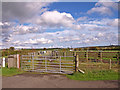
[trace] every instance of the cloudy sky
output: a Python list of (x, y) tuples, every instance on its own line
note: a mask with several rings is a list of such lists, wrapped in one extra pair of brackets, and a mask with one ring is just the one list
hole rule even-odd
[(56, 47), (77, 47), (96, 46), (100, 46), (114, 44), (118, 44), (118, 3), (116, 2), (102, 2), (102, 0), (101, 0), (97, 2), (2, 2), (2, 22), (0, 22), (0, 26), (2, 27), (2, 38), (0, 39), (2, 42), (0, 45), (1, 48), (8, 48), (11, 46), (13, 46), (17, 48), (40, 48), (47, 47), (45, 48)]

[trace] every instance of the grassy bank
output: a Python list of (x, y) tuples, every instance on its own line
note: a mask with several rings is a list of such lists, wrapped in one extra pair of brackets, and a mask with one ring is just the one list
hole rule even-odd
[(6, 68), (2, 68), (2, 76), (11, 76), (19, 74), (22, 74), (24, 72), (19, 69), (15, 68), (10, 68), (4, 67)]
[(112, 70), (94, 70), (90, 71), (86, 71), (84, 74), (79, 72), (75, 73), (72, 75), (67, 75), (68, 78), (74, 80), (80, 80), (84, 81), (93, 80), (118, 80), (118, 72), (116, 72)]

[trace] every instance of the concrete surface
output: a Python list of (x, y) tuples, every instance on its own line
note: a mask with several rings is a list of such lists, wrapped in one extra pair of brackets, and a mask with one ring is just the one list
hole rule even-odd
[(107, 81), (85, 81), (71, 80), (66, 77), (67, 76), (61, 75), (55, 75), (51, 74), (47, 75), (35, 74), (20, 74), (22, 75), (18, 75), (10, 77), (2, 77), (2, 88), (118, 88), (118, 82), (117, 80)]

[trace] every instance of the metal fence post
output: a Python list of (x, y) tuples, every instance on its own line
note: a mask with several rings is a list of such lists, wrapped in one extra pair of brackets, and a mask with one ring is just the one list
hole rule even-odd
[(61, 55), (60, 57), (60, 74), (61, 72)]

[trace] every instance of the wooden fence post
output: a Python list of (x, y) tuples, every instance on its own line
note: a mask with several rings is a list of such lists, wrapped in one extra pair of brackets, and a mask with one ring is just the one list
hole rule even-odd
[(65, 52), (65, 59), (66, 61), (67, 52)]
[(66, 53), (67, 53), (65, 50), (64, 55), (66, 58)]
[(56, 54), (57, 52), (55, 50), (55, 60), (56, 58)]
[(120, 52), (118, 52), (117, 57), (117, 63), (120, 64), (120, 59), (119, 61), (120, 53)]
[(88, 49), (86, 52), (86, 59), (88, 63)]
[(78, 70), (79, 64), (79, 55), (76, 55), (75, 58), (75, 72), (79, 71)]
[(76, 56), (76, 52), (74, 52), (74, 56)]
[(63, 56), (65, 56), (65, 52), (63, 52)]
[(100, 53), (100, 58), (102, 64), (102, 50)]
[(110, 60), (110, 70), (111, 68), (111, 58)]

